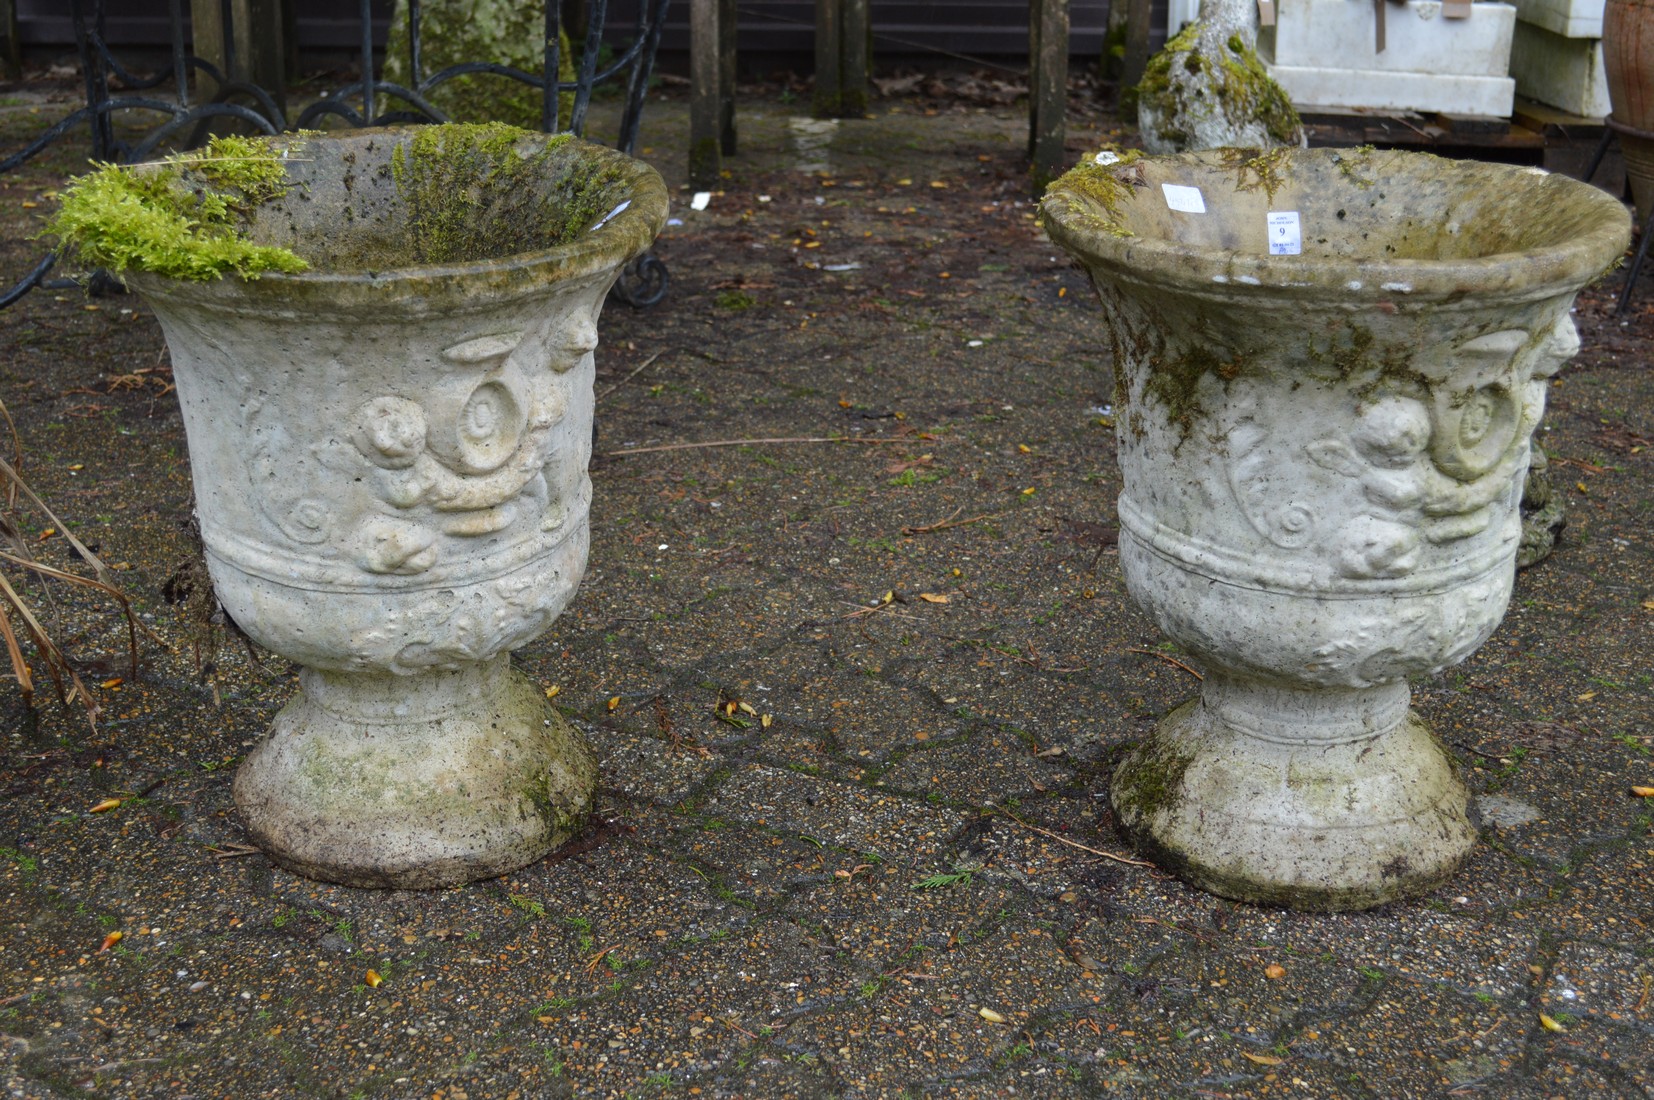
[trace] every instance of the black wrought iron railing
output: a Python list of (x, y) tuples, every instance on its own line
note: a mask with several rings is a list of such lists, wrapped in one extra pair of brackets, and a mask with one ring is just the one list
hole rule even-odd
[[(670, 0), (642, 0), (634, 38), (606, 64), (599, 66), (610, 0), (587, 0), (586, 29), (575, 80), (561, 81), (563, 31), (560, 0), (544, 0), (546, 44), (539, 74), (489, 60), (462, 62), (422, 76), (421, 3), (408, 0), (409, 83), (405, 85), (377, 78), (369, 0), (359, 0), (361, 79), (306, 106), (291, 125), (272, 90), (231, 76), (189, 50), (182, 0), (169, 0), (171, 65), (151, 76), (139, 77), (125, 69), (109, 49), (105, 34), (105, 0), (71, 0), (73, 25), (85, 86), (85, 105), (65, 116), (26, 146), (0, 161), (0, 174), (15, 169), (85, 126), (90, 128), (92, 160), (127, 164), (149, 159), (159, 147), (181, 137), (184, 148), (201, 143), (214, 119), (235, 119), (268, 134), (314, 127), (329, 115), (353, 127), (450, 121), (447, 114), (430, 101), (431, 91), (456, 78), (488, 73), (541, 91), (541, 128), (547, 132), (569, 131), (583, 136), (593, 88), (612, 80), (624, 80), (624, 98), (615, 148), (634, 153), (645, 99)], [(650, 252), (625, 267), (612, 293), (633, 306), (650, 306), (664, 298), (670, 278), (665, 265)], [(72, 285), (74, 280), (49, 280), (57, 256), (48, 253), (18, 282), (0, 293), (1, 310), (36, 287)], [(163, 116), (156, 125), (118, 137), (112, 116), (130, 110)], [(191, 76), (198, 72), (210, 78), (215, 91), (209, 100), (191, 101)], [(231, 50), (229, 3), (225, 3), (225, 49)], [(573, 95), (567, 121), (559, 117), (564, 93)], [(170, 95), (141, 94), (170, 85)], [(94, 288), (106, 277), (93, 273)]]

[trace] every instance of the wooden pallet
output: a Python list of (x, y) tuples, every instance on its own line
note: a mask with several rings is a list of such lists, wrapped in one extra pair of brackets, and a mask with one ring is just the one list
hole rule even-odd
[[(1301, 110), (1311, 146), (1373, 145), (1378, 147), (1416, 149), (1446, 156), (1535, 165), (1577, 178), (1582, 176), (1603, 134), (1603, 119), (1575, 115), (1519, 97), (1510, 119), (1472, 118), (1442, 114), (1335, 111), (1311, 108)], [(1624, 191), (1624, 167), (1617, 146), (1611, 146), (1592, 182), (1616, 195)]]

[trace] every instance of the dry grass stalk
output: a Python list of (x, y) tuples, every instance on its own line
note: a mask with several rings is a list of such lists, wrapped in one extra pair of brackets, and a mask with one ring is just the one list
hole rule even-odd
[[(5, 483), (4, 499), (0, 503), (0, 536), (11, 548), (0, 552), (0, 564), (45, 578), (101, 592), (116, 601), (126, 619), (131, 676), (137, 676), (139, 631), (164, 647), (164, 642), (136, 618), (127, 595), (117, 586), (107, 565), (78, 539), (57, 514), (29, 487), (19, 471), (23, 458), (20, 440), (9, 412), (1, 401), (0, 412), (14, 444), (12, 461), (0, 458), (0, 477)], [(26, 640), (31, 644), (62, 706), (80, 705), (94, 729), (100, 708), (96, 698), (6, 571), (0, 568), (0, 637), (26, 704), (32, 706), (38, 680), (22, 644)], [(74, 552), (93, 570), (90, 578), (34, 560), (19, 520), (25, 505), (30, 506), (69, 543)]]

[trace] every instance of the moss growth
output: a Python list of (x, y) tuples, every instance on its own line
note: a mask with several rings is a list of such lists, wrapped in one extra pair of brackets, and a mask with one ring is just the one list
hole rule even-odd
[(235, 136), (216, 137), (203, 151), (172, 156), (159, 163), (133, 166), (101, 165), (95, 172), (73, 180), (64, 191), (60, 208), (47, 225), (45, 235), (56, 240), (59, 251), (73, 250), (83, 262), (117, 272), (133, 269), (184, 280), (207, 281), (231, 273), (250, 279), (265, 271), (300, 272), (309, 265), (290, 250), (253, 244), (244, 234), (253, 209), (286, 193), (288, 186), (283, 158), (265, 140)]
[[(449, 66), (484, 58), (539, 76), (543, 72), (544, 14), (541, 5), (508, 3), (503, 0), (426, 0), (421, 6), (421, 79)], [(493, 120), (538, 131), (542, 117), (542, 89), (500, 75), (480, 72), (452, 78), (429, 90), (425, 98), (455, 120)], [(384, 65), (385, 80), (411, 86), (407, 37), (407, 0), (397, 0), (391, 21)], [(566, 83), (576, 80), (576, 53), (565, 27), (560, 29), (558, 79)], [(566, 130), (572, 113), (574, 93), (562, 91), (558, 98), (559, 125)]]
[(1171, 811), (1182, 797), (1182, 780), (1195, 755), (1156, 737), (1142, 745), (1123, 762), (1112, 783), (1112, 803), (1127, 826), (1145, 825), (1161, 814)]
[(1370, 145), (1363, 145), (1345, 152), (1334, 154), (1333, 161), (1343, 177), (1362, 190), (1370, 188), (1376, 183), (1376, 179), (1370, 174), (1372, 170), (1371, 158), (1376, 149)]
[[(1179, 119), (1207, 117), (1220, 112), (1232, 120), (1257, 119), (1271, 138), (1282, 144), (1297, 145), (1301, 132), (1301, 121), (1285, 92), (1269, 75), (1258, 55), (1234, 34), (1214, 58), (1201, 51), (1201, 22), (1189, 24), (1151, 59), (1136, 93), (1139, 102), (1149, 105), (1160, 116), (1162, 136), (1168, 141), (1185, 145), (1191, 135), (1177, 123)], [(1178, 69), (1205, 80), (1174, 79), (1174, 72)], [(1212, 87), (1216, 102), (1208, 101), (1202, 85)]]
[(1262, 188), (1273, 204), (1277, 191), (1286, 183), (1286, 170), (1290, 167), (1291, 151), (1288, 146), (1278, 146), (1268, 150), (1227, 148), (1222, 153), (1224, 166), (1236, 175), (1236, 192), (1251, 192)]
[(1226, 383), (1242, 375), (1247, 369), (1247, 359), (1238, 353), (1232, 359), (1225, 359), (1205, 343), (1199, 343), (1177, 356), (1161, 356), (1153, 361), (1145, 379), (1145, 392), (1158, 400), (1164, 408), (1167, 422), (1178, 426), (1184, 437), (1205, 411), (1198, 397), (1202, 380), (1210, 375)]
[[(1121, 205), (1134, 189), (1146, 186), (1141, 168), (1134, 167), (1143, 156), (1142, 150), (1121, 150), (1106, 146), (1103, 151), (1113, 153), (1119, 158), (1107, 165), (1097, 164), (1091, 156), (1062, 176), (1053, 193), (1066, 200), (1070, 210), (1107, 234), (1122, 238), (1135, 236), (1120, 220)], [(1070, 198), (1076, 193), (1106, 211), (1106, 216), (1099, 216), (1095, 210)]]
[(1302, 131), (1301, 119), (1284, 90), (1272, 79), (1255, 51), (1243, 48), (1223, 58), (1221, 64), (1223, 76), (1221, 94), (1232, 117), (1257, 117), (1271, 138), (1285, 145), (1297, 145)]
[[(454, 263), (496, 258), (566, 243), (603, 216), (604, 191), (617, 168), (601, 168), (583, 158), (558, 158), (553, 154), (570, 139), (566, 134), (549, 138), (500, 123), (425, 126), (393, 151), (391, 169), (394, 182), (408, 210), (408, 231), (413, 259), (422, 263)], [(525, 141), (536, 146), (525, 154)]]

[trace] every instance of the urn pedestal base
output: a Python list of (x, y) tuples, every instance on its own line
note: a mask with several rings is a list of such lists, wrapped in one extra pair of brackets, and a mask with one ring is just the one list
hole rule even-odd
[(415, 676), (301, 671), (301, 694), (278, 713), (270, 730), (238, 770), (233, 795), (253, 839), (276, 863), (308, 877), (361, 887), (440, 888), (505, 873), (540, 859), (579, 830), (590, 811), (597, 772), (595, 760), (579, 734), (548, 705), (541, 691), (501, 655), (490, 660)]
[(1477, 835), (1470, 797), (1450, 756), (1420, 716), (1409, 709), (1406, 684), (1337, 692), (1244, 686), (1214, 675), (1200, 698), (1174, 710), (1118, 768), (1110, 791), (1116, 816), (1134, 844), (1164, 866), (1204, 889), (1233, 899), (1310, 911), (1352, 910), (1419, 895), (1444, 881), (1469, 854)]

